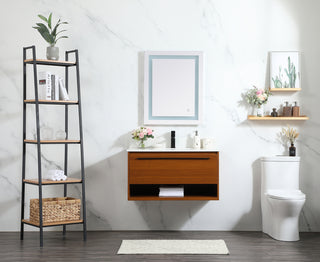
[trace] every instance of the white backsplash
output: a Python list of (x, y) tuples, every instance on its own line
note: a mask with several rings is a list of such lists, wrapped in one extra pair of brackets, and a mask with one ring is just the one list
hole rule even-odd
[[(302, 114), (307, 114), (311, 120), (304, 122), (290, 122), (301, 134), (297, 143), (297, 151), (301, 158), (301, 189), (307, 197), (300, 221), (302, 231), (320, 231), (320, 210), (318, 206), (320, 178), (319, 99), (319, 81), (318, 64), (320, 37), (314, 26), (320, 22), (318, 1), (263, 0), (225, 1), (211, 0), (141, 0), (41, 1), (32, 0), (22, 1), (14, 0), (3, 3), (0, 12), (1, 35), (0, 42), (0, 138), (0, 231), (19, 231), (20, 218), (22, 131), (22, 47), (36, 44), (38, 58), (45, 58), (46, 43), (32, 27), (38, 21), (37, 14), (53, 13), (55, 19), (59, 16), (70, 23), (66, 27), (70, 39), (62, 39), (59, 43), (61, 60), (65, 50), (79, 49), (83, 116), (88, 230), (261, 230), (260, 189), (260, 172), (259, 157), (288, 153), (278, 136), (286, 122), (262, 122), (246, 121), (251, 109), (243, 103), (241, 95), (253, 85), (260, 87), (268, 86), (268, 51), (285, 50), (297, 50), (302, 52), (302, 91), (294, 94), (275, 94), (265, 107), (268, 112), (285, 101), (300, 101)], [(143, 108), (143, 59), (142, 52), (147, 50), (193, 51), (199, 50), (204, 52), (204, 68), (203, 123), (199, 126), (154, 126), (157, 142), (163, 142), (169, 147), (171, 129), (176, 131), (177, 147), (191, 147), (194, 131), (198, 130), (201, 138), (214, 138), (214, 148), (220, 149), (220, 201), (127, 201), (127, 149), (131, 143), (130, 131), (142, 124)], [(43, 168), (63, 167), (63, 145), (43, 145)], [(41, 117), (43, 124), (54, 128), (54, 133), (63, 127), (63, 108), (42, 106)], [(79, 176), (79, 145), (69, 145), (69, 168), (71, 177)], [(34, 145), (27, 145), (27, 177), (36, 177), (36, 153)], [(33, 106), (28, 104), (28, 137), (32, 138), (35, 130)], [(77, 138), (77, 110), (71, 109), (70, 125), (71, 133), (70, 138)], [(62, 196), (62, 185), (44, 188), (45, 196)], [(36, 186), (27, 185), (27, 211), (29, 198), (37, 198)], [(28, 97), (32, 97), (32, 70), (28, 68)], [(80, 187), (72, 185), (69, 191), (71, 196), (80, 196)], [(71, 76), (71, 84), (76, 79)]]

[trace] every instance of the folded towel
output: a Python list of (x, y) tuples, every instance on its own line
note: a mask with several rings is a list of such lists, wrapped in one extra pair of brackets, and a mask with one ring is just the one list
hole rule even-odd
[(50, 180), (56, 181), (60, 181), (63, 180), (63, 181), (67, 179), (67, 176), (64, 175), (64, 171), (62, 170), (49, 170), (46, 178)]

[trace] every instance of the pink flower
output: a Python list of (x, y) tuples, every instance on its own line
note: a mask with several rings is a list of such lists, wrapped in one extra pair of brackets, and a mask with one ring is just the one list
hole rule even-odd
[(139, 138), (144, 138), (145, 134), (142, 132), (139, 133)]
[(257, 97), (258, 96), (263, 94), (263, 90), (258, 90), (256, 93)]
[(152, 135), (153, 130), (149, 128), (147, 128), (147, 135)]

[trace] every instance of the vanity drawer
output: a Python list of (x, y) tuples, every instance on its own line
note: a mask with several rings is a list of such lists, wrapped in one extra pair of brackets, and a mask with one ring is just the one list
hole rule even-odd
[(129, 184), (218, 184), (219, 178), (219, 156), (218, 152), (193, 152), (179, 153), (163, 152), (151, 153), (147, 152), (143, 153), (139, 152), (128, 152), (128, 169), (129, 171), (128, 176)]

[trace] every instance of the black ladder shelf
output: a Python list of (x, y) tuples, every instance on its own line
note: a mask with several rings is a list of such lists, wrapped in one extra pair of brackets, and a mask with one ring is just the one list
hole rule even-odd
[[(24, 236), (24, 225), (26, 224), (40, 228), (40, 247), (43, 247), (43, 228), (51, 226), (63, 226), (63, 236), (66, 236), (66, 225), (75, 224), (83, 224), (83, 239), (85, 242), (87, 237), (86, 226), (86, 210), (85, 187), (84, 158), (82, 122), (81, 101), (80, 85), (79, 62), (78, 50), (65, 51), (65, 61), (41, 60), (36, 58), (36, 51), (35, 46), (23, 47), (23, 145), (22, 168), (22, 188), (21, 211), (21, 224), (20, 239), (23, 240)], [(64, 187), (64, 197), (67, 197), (67, 184), (82, 183), (82, 220), (47, 223), (43, 223), (42, 204), (42, 185), (53, 185), (62, 184)], [(80, 144), (81, 179), (72, 178), (68, 178), (64, 181), (54, 181), (42, 179), (41, 162), (41, 144), (64, 144), (65, 148), (64, 157), (64, 172), (67, 176), (68, 160), (68, 144)], [(77, 91), (78, 101), (72, 101), (39, 100), (38, 97), (37, 65), (56, 66), (65, 67), (65, 86), (68, 92), (68, 68), (74, 66), (76, 67), (76, 73)], [(66, 140), (41, 140), (40, 133), (40, 126), (39, 105), (41, 104), (54, 105), (65, 105), (65, 124)], [(24, 218), (25, 194), (25, 184), (35, 185), (38, 186), (39, 192), (39, 224)], [(26, 179), (26, 144), (37, 144), (38, 179)], [(68, 140), (68, 105), (74, 105), (78, 106), (79, 122), (79, 128), (80, 140)], [(26, 137), (26, 108), (27, 104), (35, 105), (36, 119), (36, 140), (28, 140)], [(34, 91), (35, 99), (27, 100), (26, 96), (27, 92), (27, 85), (26, 81), (27, 77), (27, 64), (31, 64), (33, 67), (34, 79)], [(27, 51), (31, 49), (32, 53), (32, 59), (26, 59)], [(69, 56), (72, 52), (75, 56), (75, 62), (69, 62)]]

